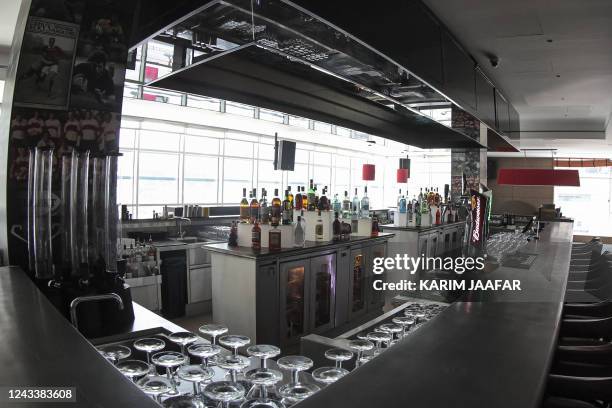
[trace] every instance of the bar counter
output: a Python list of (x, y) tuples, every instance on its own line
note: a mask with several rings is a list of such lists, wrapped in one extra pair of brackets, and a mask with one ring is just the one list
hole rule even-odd
[(300, 404), (300, 408), (334, 407), (343, 408), (407, 406), (429, 408), (524, 408), (539, 407), (557, 339), (570, 261), (573, 223), (549, 222), (541, 233), (539, 241), (531, 241), (522, 251), (539, 254), (530, 269), (500, 267), (487, 275), (488, 279), (521, 279), (523, 292), (491, 292), (467, 293), (464, 299), (451, 305), (422, 328), (359, 369)]
[[(486, 274), (488, 279), (521, 279), (523, 292), (468, 292), (463, 300), (453, 303), (435, 318), (398, 344), (367, 364), (299, 404), (300, 408), (331, 407), (338, 408), (383, 406), (387, 407), (406, 406), (434, 408), (462, 407), (471, 408), (527, 408), (539, 406), (557, 338), (571, 253), (572, 223), (547, 223), (538, 241), (532, 241), (522, 250), (538, 255), (530, 269), (500, 267)], [(58, 312), (20, 268), (3, 266), (0, 270), (0, 361), (3, 366), (0, 382), (3, 386), (71, 386), (77, 389), (77, 402), (69, 405), (76, 407), (153, 407), (159, 406), (107, 362), (87, 340)], [(161, 327), (173, 331), (181, 328), (134, 304), (136, 321), (124, 334), (101, 340), (106, 342)], [(8, 406), (26, 407), (63, 405), (51, 403), (40, 404), (19, 402)]]
[[(156, 403), (109, 363), (56, 309), (22, 270), (17, 267), (0, 267), (0, 363), (2, 367), (0, 371), (0, 384), (4, 387), (76, 387), (76, 403), (55, 403), (51, 402), (39, 403), (29, 402), (1, 403), (2, 407), (59, 407), (63, 406), (78, 407), (143, 407), (160, 407)], [(134, 305), (135, 321), (128, 332), (152, 329), (154, 327), (165, 327), (172, 324), (135, 304)]]
[(385, 241), (393, 237), (394, 233), (380, 233), (376, 236), (350, 236), (349, 238), (338, 241), (306, 241), (303, 247), (284, 248), (277, 250), (271, 250), (267, 248), (263, 248), (259, 250), (255, 250), (249, 247), (230, 247), (227, 242), (219, 243), (203, 244), (202, 247), (212, 252), (246, 258), (261, 260), (267, 258), (273, 258), (281, 256), (297, 256), (315, 251), (332, 250), (340, 247), (379, 240)]

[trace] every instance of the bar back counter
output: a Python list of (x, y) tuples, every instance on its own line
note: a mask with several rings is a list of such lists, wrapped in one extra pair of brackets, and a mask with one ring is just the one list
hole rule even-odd
[[(557, 339), (571, 254), (572, 223), (549, 222), (537, 241), (532, 241), (521, 251), (535, 254), (535, 259), (529, 268), (501, 266), (484, 271), (487, 279), (520, 280), (522, 291), (467, 291), (461, 299), (445, 308), (434, 318), (371, 361), (297, 405), (302, 408), (317, 407), (387, 407), (408, 406), (434, 408), (463, 407), (529, 408), (539, 407)], [(0, 361), (4, 367), (0, 375), (0, 384), (4, 386), (57, 386), (76, 387), (77, 402), (70, 406), (122, 407), (153, 407), (158, 405), (121, 374), (62, 316), (19, 268), (0, 267)], [(124, 336), (160, 327), (173, 331), (180, 330), (177, 326), (134, 304), (135, 322)], [(14, 406), (38, 406), (21, 403)]]
[(300, 408), (334, 407), (338, 408), (407, 406), (433, 408), (506, 408), (528, 408), (540, 405), (558, 334), (570, 261), (573, 224), (568, 222), (549, 222), (537, 240), (531, 241), (522, 251), (538, 255), (529, 269), (502, 266), (489, 273), (488, 279), (520, 279), (522, 291), (467, 292), (463, 299), (452, 304), (423, 327), (360, 368), (301, 403)]

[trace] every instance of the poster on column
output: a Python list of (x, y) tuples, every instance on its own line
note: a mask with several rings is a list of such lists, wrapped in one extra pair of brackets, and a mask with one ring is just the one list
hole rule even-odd
[(30, 16), (27, 22), (16, 80), (16, 88), (20, 91), (15, 93), (14, 102), (16, 106), (27, 106), (54, 109), (65, 109), (68, 104), (71, 78), (79, 29), (78, 25), (57, 20)]
[[(70, 153), (75, 149), (79, 151), (88, 151), (92, 154), (115, 152), (118, 150), (118, 133), (120, 118), (120, 114), (114, 112), (83, 109), (79, 110), (63, 111), (35, 108), (14, 108), (12, 114), (10, 132), (9, 180), (18, 183), (27, 181), (28, 161), (29, 150), (37, 148), (53, 149), (58, 164), (62, 156)], [(58, 171), (54, 173), (54, 177), (59, 175)]]
[(104, 8), (93, 5), (87, 9), (83, 16), (82, 27), (78, 42), (74, 69), (72, 75), (72, 82), (70, 106), (73, 109), (98, 109), (119, 112), (121, 106), (128, 48), (124, 28), (127, 24), (125, 14), (115, 3), (107, 3)]

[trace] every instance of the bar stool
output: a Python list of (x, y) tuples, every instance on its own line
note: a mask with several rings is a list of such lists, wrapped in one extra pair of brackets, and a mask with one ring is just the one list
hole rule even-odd
[(271, 345), (265, 345), (255, 345), (248, 347), (246, 351), (249, 356), (259, 358), (260, 360), (260, 368), (267, 368), (267, 359), (273, 358), (281, 354), (281, 349), (275, 346)]
[(289, 370), (291, 373), (291, 382), (280, 387), (278, 391), (280, 396), (287, 400), (288, 402), (293, 403), (303, 400), (320, 390), (320, 387), (314, 384), (299, 383), (299, 372), (310, 369), (313, 365), (313, 361), (309, 358), (302, 356), (285, 356), (278, 359), (277, 362), (278, 366), (282, 369)]
[(138, 387), (144, 392), (149, 395), (153, 397), (157, 402), (161, 404), (161, 395), (169, 392), (173, 389), (173, 385), (171, 381), (164, 377), (160, 376), (147, 376), (140, 379), (137, 383)]
[(131, 356), (131, 349), (125, 346), (119, 345), (109, 345), (98, 348), (98, 351), (108, 360), (115, 366), (119, 360), (127, 358)]
[(249, 345), (251, 341), (249, 337), (241, 335), (225, 335), (219, 338), (219, 343), (222, 345), (233, 349), (233, 355), (236, 356), (238, 355), (238, 349), (245, 346)]
[(355, 369), (362, 365), (362, 360), (364, 352), (372, 350), (375, 344), (368, 340), (356, 339), (357, 340), (352, 340), (348, 342), (348, 347), (353, 350), (356, 354), (355, 365)]
[(409, 316), (397, 316), (392, 319), (392, 322), (402, 327), (402, 330), (399, 337), (403, 339), (406, 335), (406, 333), (415, 323), (415, 322), (413, 318)]
[(169, 340), (179, 345), (181, 349), (181, 353), (187, 358), (187, 361), (189, 361), (189, 357), (185, 350), (186, 346), (198, 340), (198, 336), (193, 333), (185, 331), (181, 331), (183, 332), (178, 332), (172, 333), (168, 336)]
[(162, 406), (165, 408), (205, 408), (206, 406), (202, 400), (196, 397), (196, 398), (189, 395), (182, 395), (180, 396), (170, 397), (163, 401)]
[(390, 334), (391, 338), (389, 342), (388, 343), (388, 347), (389, 347), (397, 343), (396, 337), (394, 336), (399, 336), (403, 331), (403, 330), (402, 326), (392, 323), (385, 323), (378, 327), (382, 330), (382, 331)]
[(238, 383), (226, 381), (219, 381), (208, 384), (204, 387), (203, 394), (212, 400), (220, 403), (222, 408), (229, 408), (231, 402), (239, 400), (243, 398), (245, 394), (245, 389)]
[(135, 341), (133, 345), (136, 350), (146, 352), (147, 362), (150, 367), (150, 375), (156, 375), (154, 366), (151, 362), (151, 353), (159, 351), (165, 349), (165, 343), (163, 340), (156, 338), (143, 338)]
[(125, 360), (116, 364), (116, 368), (123, 374), (134, 382), (136, 382), (136, 378), (143, 376), (149, 373), (150, 369), (150, 364), (144, 362), (140, 360)]
[(241, 408), (258, 408), (262, 407), (275, 408), (285, 408), (285, 405), (281, 401), (269, 397), (267, 390), (268, 387), (272, 387), (282, 380), (283, 376), (281, 372), (277, 370), (269, 369), (264, 367), (260, 367), (248, 371), (245, 373), (245, 377), (254, 387), (258, 387), (259, 391), (259, 397), (255, 398), (251, 398), (242, 403)]
[(179, 393), (177, 389), (177, 385), (174, 379), (174, 375), (172, 371), (173, 368), (176, 368), (182, 365), (186, 362), (188, 358), (184, 355), (180, 353), (171, 351), (164, 351), (156, 353), (152, 357), (152, 362), (156, 365), (166, 368), (166, 375), (172, 386), (172, 389), (167, 393), (170, 395), (176, 395)]
[(218, 355), (222, 350), (220, 346), (212, 344), (191, 344), (187, 349), (188, 353), (194, 356), (201, 358), (202, 367), (207, 369), (209, 366), (209, 359)]
[(198, 329), (200, 333), (204, 334), (211, 337), (211, 344), (216, 344), (216, 337), (224, 334), (228, 332), (228, 327), (221, 324), (217, 324), (212, 323), (208, 324), (204, 324)]
[(325, 357), (330, 360), (335, 361), (335, 367), (322, 367), (315, 369), (312, 373), (312, 378), (325, 384), (330, 384), (338, 380), (350, 372), (349, 371), (341, 367), (343, 361), (347, 361), (354, 357), (352, 353), (346, 350), (338, 348), (336, 348), (325, 351)]
[(237, 354), (235, 355), (229, 355), (221, 356), (217, 361), (217, 365), (221, 368), (229, 371), (230, 376), (232, 382), (236, 383), (238, 382), (237, 377), (238, 373), (250, 366), (250, 360), (246, 357)]
[(368, 340), (373, 341), (376, 347), (374, 353), (374, 355), (378, 355), (382, 352), (381, 347), (381, 343), (384, 342), (389, 342), (391, 339), (391, 335), (388, 333), (380, 331), (376, 331), (368, 333)]

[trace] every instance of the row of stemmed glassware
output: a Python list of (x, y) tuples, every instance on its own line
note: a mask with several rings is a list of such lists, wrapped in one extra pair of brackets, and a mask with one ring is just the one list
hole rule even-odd
[[(226, 408), (239, 401), (241, 408), (267, 407), (272, 408), (286, 408), (318, 392), (321, 387), (315, 383), (301, 381), (300, 372), (313, 368), (313, 360), (303, 356), (285, 356), (277, 359), (277, 367), (290, 372), (290, 381), (281, 386), (276, 387), (283, 379), (283, 372), (268, 367), (267, 361), (280, 355), (282, 350), (272, 345), (252, 345), (246, 349), (247, 356), (260, 359), (258, 366), (240, 374), (252, 364), (250, 359), (238, 354), (238, 350), (249, 345), (251, 341), (247, 336), (228, 334), (227, 326), (216, 324), (206, 324), (199, 328), (200, 333), (210, 337), (210, 344), (197, 342), (198, 336), (189, 332), (177, 332), (169, 335), (167, 339), (180, 346), (181, 352), (164, 350), (166, 344), (164, 340), (154, 337), (137, 339), (133, 345), (134, 349), (145, 352), (147, 361), (129, 359), (131, 352), (130, 348), (122, 345), (110, 345), (99, 348), (100, 352), (116, 366), (124, 375), (132, 380), (146, 393), (166, 407), (206, 407), (208, 402), (213, 402), (215, 406)], [(337, 348), (326, 351), (325, 358), (335, 362), (334, 366), (319, 368), (313, 371), (312, 378), (323, 386), (333, 383), (349, 373), (341, 364), (353, 358), (353, 352)], [(347, 346), (358, 354), (355, 368), (360, 366), (359, 360), (364, 351), (373, 350), (374, 344), (367, 340), (353, 340)], [(177, 386), (180, 380), (193, 383), (193, 392), (181, 396)], [(227, 380), (210, 382), (215, 375), (214, 366), (226, 371)], [(190, 364), (190, 356), (198, 357), (202, 364)], [(157, 367), (165, 368), (165, 376), (157, 375)], [(217, 336), (220, 345), (230, 349), (231, 353), (222, 353), (222, 348), (217, 343)]]
[(510, 232), (503, 232), (491, 235), (488, 239), (486, 248), (487, 256), (496, 259), (500, 264), (504, 257), (508, 255), (516, 252), (528, 243), (526, 234)]
[[(392, 317), (391, 322), (384, 323), (369, 332), (363, 332), (356, 335), (357, 339), (349, 342), (348, 346), (357, 354), (355, 364), (356, 367), (369, 361), (380, 354), (386, 349), (393, 346), (406, 337), (409, 331), (416, 329), (439, 313), (445, 307), (437, 304), (429, 304), (413, 303), (406, 306), (403, 310), (403, 314)], [(369, 348), (368, 343), (374, 346)]]

